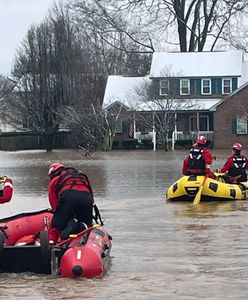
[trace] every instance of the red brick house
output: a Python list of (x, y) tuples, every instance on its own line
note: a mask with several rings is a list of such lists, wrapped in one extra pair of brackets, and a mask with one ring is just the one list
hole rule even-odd
[(248, 83), (246, 83), (233, 93), (229, 96), (221, 103), (216, 107), (216, 111), (214, 113), (214, 148), (231, 148), (234, 143), (238, 142), (242, 144), (244, 148), (248, 148), (248, 128), (247, 124), (248, 116)]

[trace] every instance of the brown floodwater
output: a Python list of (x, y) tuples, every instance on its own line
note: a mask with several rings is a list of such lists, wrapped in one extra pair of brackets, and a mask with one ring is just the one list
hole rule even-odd
[[(0, 205), (0, 218), (23, 212), (40, 210), (49, 207), (47, 195), (48, 178), (47, 173), (48, 166), (55, 161), (63, 162), (67, 166), (75, 166), (81, 168), (90, 178), (95, 194), (95, 199), (105, 220), (105, 225), (113, 237), (112, 256), (107, 273), (100, 279), (83, 279), (75, 280), (45, 275), (25, 273), (21, 274), (0, 274), (0, 299), (30, 299), (34, 300), (57, 299), (163, 299), (175, 300), (188, 299), (248, 299), (248, 201), (218, 202), (202, 203), (198, 206), (194, 206), (190, 203), (167, 203), (165, 199), (166, 189), (181, 176), (182, 161), (187, 152), (183, 151), (166, 152), (162, 151), (119, 151), (95, 153), (88, 159), (79, 152), (70, 150), (61, 150), (50, 153), (39, 151), (0, 152), (1, 175), (8, 175), (13, 178), (15, 191), (11, 203)], [(212, 169), (221, 167), (230, 151), (213, 151), (217, 159)]]

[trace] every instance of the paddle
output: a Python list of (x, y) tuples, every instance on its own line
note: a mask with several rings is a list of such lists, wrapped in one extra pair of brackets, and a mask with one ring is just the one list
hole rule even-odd
[(200, 203), (202, 190), (204, 186), (206, 180), (208, 176), (206, 174), (205, 177), (203, 181), (201, 186), (200, 186), (198, 191), (194, 199), (193, 204), (194, 205), (196, 205)]
[(55, 247), (59, 247), (70, 242), (75, 238), (83, 235), (98, 227), (100, 227), (100, 224), (94, 224), (93, 226), (86, 229), (82, 231), (77, 234), (71, 234), (68, 239), (65, 240), (55, 245)]
[(243, 189), (248, 190), (248, 183), (246, 182), (240, 182), (239, 185), (243, 187), (241, 188), (245, 188)]
[(5, 182), (7, 178), (6, 176), (1, 176), (0, 179), (0, 183)]

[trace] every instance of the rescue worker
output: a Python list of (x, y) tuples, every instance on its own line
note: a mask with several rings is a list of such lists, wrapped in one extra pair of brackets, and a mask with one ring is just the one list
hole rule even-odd
[(0, 177), (0, 204), (2, 204), (8, 202), (12, 199), (13, 192), (13, 188), (12, 179), (11, 179), (6, 176), (2, 176), (4, 177)]
[[(99, 219), (102, 225), (102, 222), (99, 211), (94, 202), (93, 193), (88, 177), (79, 170), (72, 168), (65, 168), (63, 164), (59, 163), (53, 163), (49, 168), (48, 174), (50, 178), (50, 182), (48, 188), (49, 200), (51, 207), (54, 212), (54, 215), (51, 222), (51, 226), (48, 231), (48, 237), (50, 242), (56, 243), (59, 237), (64, 240), (68, 238), (70, 233), (76, 233), (88, 227), (92, 226), (93, 220), (93, 207), (95, 211), (95, 220)], [(77, 224), (75, 220), (79, 221), (79, 224), (84, 224), (84, 228), (76, 229)], [(73, 230), (79, 230), (76, 232)]]
[(246, 171), (248, 168), (248, 160), (246, 156), (240, 154), (243, 149), (242, 145), (239, 143), (235, 143), (232, 147), (232, 152), (233, 154), (229, 157), (227, 159), (224, 165), (220, 170), (221, 173), (226, 173), (223, 177), (227, 183), (238, 183), (242, 182), (247, 181), (247, 176)]
[(199, 136), (199, 137), (196, 142), (191, 149), (189, 155), (184, 159), (182, 171), (183, 175), (206, 175), (211, 178), (215, 179), (216, 178), (215, 174), (211, 171), (211, 165), (213, 161), (214, 157), (211, 153), (206, 147), (205, 145), (206, 145), (207, 140), (205, 136)]

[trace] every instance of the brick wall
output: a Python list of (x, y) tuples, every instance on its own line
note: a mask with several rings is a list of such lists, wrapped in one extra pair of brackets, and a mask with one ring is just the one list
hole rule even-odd
[(214, 112), (214, 148), (230, 149), (234, 143), (238, 142), (242, 144), (244, 148), (248, 148), (248, 135), (246, 134), (238, 135), (232, 132), (233, 131), (232, 126), (233, 128), (232, 121), (233, 117), (238, 116), (242, 116), (245, 112), (248, 113), (248, 85), (241, 89), (237, 92), (231, 96), (226, 98), (223, 103), (218, 106), (216, 112)]

